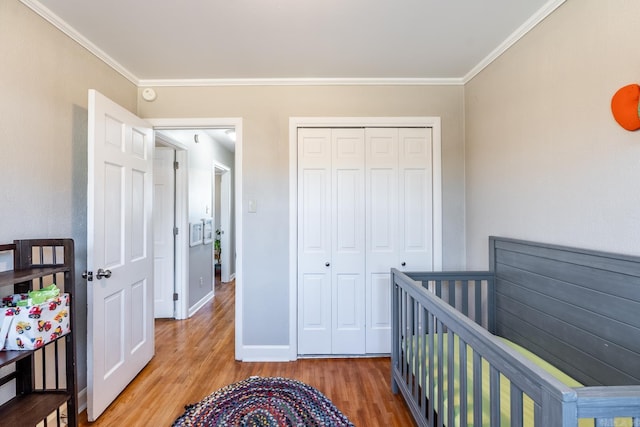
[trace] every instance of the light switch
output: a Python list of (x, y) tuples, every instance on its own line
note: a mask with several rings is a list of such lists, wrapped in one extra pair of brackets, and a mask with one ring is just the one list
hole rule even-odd
[(257, 211), (257, 204), (255, 200), (249, 200), (248, 203), (248, 212), (251, 213), (256, 213)]

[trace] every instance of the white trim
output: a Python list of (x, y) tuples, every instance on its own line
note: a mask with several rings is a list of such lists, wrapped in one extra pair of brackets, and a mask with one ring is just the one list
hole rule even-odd
[(249, 345), (243, 347), (243, 355), (242, 362), (288, 362), (296, 359), (290, 359), (291, 350), (289, 346), (267, 345)]
[(442, 197), (441, 154), (441, 117), (290, 117), (289, 122), (289, 225), (289, 344), (290, 360), (297, 360), (297, 327), (298, 323), (297, 284), (297, 224), (298, 220), (297, 209), (297, 129), (302, 127), (432, 127), (433, 155), (433, 261), (434, 271), (442, 270)]
[(228, 86), (294, 86), (298, 85), (311, 86), (377, 85), (390, 85), (394, 86), (413, 85), (419, 86), (430, 85), (464, 85), (463, 78), (264, 78), (242, 79), (217, 79), (141, 79), (138, 86), (145, 87), (191, 87)]
[(32, 0), (19, 0), (25, 5), (73, 40), (104, 62), (135, 85), (139, 86), (139, 79), (123, 66), (93, 43), (65, 21), (38, 1)]
[(156, 119), (145, 119), (157, 129), (204, 128), (235, 128), (236, 135), (234, 167), (235, 195), (235, 243), (236, 253), (235, 264), (236, 268), (235, 277), (236, 296), (235, 307), (235, 359), (242, 360), (243, 353), (243, 314), (242, 309), (243, 305), (243, 241), (242, 180), (243, 132), (243, 118), (154, 118)]
[(191, 307), (189, 308), (188, 312), (188, 316), (191, 317), (200, 310), (203, 306), (209, 302), (214, 298), (214, 294), (213, 290), (209, 292), (204, 296), (204, 297)]
[(462, 78), (462, 83), (465, 84), (471, 80), (512, 46), (567, 0), (550, 0), (497, 47)]

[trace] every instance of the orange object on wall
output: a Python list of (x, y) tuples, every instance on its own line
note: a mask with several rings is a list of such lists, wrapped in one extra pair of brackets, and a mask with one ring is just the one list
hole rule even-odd
[(626, 130), (633, 131), (640, 129), (640, 85), (636, 84), (630, 84), (619, 89), (612, 98), (611, 103), (611, 110), (616, 121)]

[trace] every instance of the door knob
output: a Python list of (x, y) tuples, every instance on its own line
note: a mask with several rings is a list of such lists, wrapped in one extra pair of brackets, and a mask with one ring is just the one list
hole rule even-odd
[(330, 265), (329, 261), (328, 263), (327, 261), (325, 264), (326, 267), (329, 267)]
[(406, 266), (406, 262), (402, 262), (401, 265), (401, 266), (405, 267), (403, 266)]
[(96, 279), (101, 280), (103, 277), (107, 279), (111, 277), (112, 273), (110, 270), (103, 270), (101, 267), (96, 273)]

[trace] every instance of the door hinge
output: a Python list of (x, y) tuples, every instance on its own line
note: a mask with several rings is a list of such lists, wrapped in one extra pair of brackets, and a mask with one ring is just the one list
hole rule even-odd
[(178, 161), (174, 161), (174, 170), (178, 170), (179, 168), (179, 163)]
[(177, 236), (179, 234), (179, 230), (178, 227), (174, 227), (173, 232), (174, 236)]
[(173, 299), (174, 301), (178, 301), (179, 297), (178, 299), (178, 293), (174, 293), (173, 295)]

